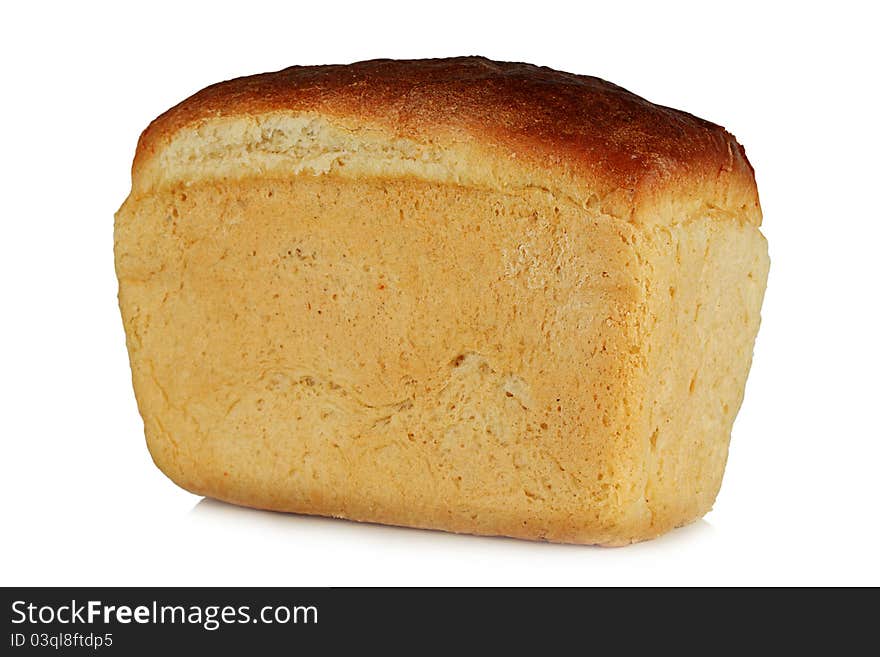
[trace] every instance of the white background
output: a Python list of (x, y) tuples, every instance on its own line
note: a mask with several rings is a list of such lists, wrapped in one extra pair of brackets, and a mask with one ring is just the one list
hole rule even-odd
[[(691, 3), (505, 3), (452, 2), (267, 3), (238, 0), (232, 3), (7, 3), (0, 20), (2, 61), (2, 254), (2, 356), (0, 585), (185, 585), (536, 584), (880, 584), (878, 380), (878, 138), (877, 17), (869, 14), (871, 3)], [(130, 164), (139, 132), (159, 113), (211, 82), (296, 64), (343, 63), (374, 57), (410, 58), (463, 54), (524, 61), (607, 78), (657, 103), (678, 107), (724, 125), (742, 141), (757, 172), (773, 266), (743, 410), (735, 425), (727, 475), (715, 508), (704, 520), (655, 541), (615, 550), (461, 536), (245, 510), (193, 497), (167, 480), (150, 461), (133, 395), (116, 295), (112, 250), (113, 214), (128, 192)]]

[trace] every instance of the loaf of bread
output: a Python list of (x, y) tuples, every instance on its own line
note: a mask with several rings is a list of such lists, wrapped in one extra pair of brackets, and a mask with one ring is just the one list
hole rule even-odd
[(121, 307), (136, 396), (153, 460), (174, 482), (194, 493), (252, 507), (468, 533), (615, 546), (653, 537), (700, 517), (711, 508), (722, 480), (732, 424), (742, 401), (769, 268), (754, 174), (740, 145), (722, 128), (684, 113), (654, 105), (602, 79), (470, 57), (419, 61), (378, 60), (343, 66), (296, 67), (210, 86), (158, 117), (141, 136), (133, 164), (131, 193), (115, 217), (115, 256)]

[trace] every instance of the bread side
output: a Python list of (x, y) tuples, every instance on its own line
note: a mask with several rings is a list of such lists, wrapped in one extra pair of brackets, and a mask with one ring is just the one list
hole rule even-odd
[(635, 301), (633, 254), (607, 219), (588, 222), (541, 191), (515, 197), (460, 188), (399, 181), (372, 182), (307, 177), (198, 186), (155, 194), (124, 206), (118, 217), (117, 251), (120, 291), (138, 399), (154, 459), (173, 480), (196, 492), (252, 506), (473, 532), (566, 540), (609, 540), (615, 525), (628, 513), (629, 479), (641, 477), (633, 440), (621, 426), (633, 340), (626, 318)]
[(756, 335), (769, 266), (766, 242), (757, 228), (740, 222), (708, 216), (678, 226), (644, 228), (633, 233), (643, 285), (640, 353), (645, 381), (640, 410), (647, 451), (645, 500), (650, 510), (652, 531), (657, 534), (705, 515), (713, 505), (723, 477), (733, 423), (741, 404)]

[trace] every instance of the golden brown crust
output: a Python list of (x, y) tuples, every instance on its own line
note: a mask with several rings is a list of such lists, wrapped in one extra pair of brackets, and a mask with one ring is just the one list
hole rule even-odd
[(430, 60), (372, 60), (349, 65), (291, 67), (278, 72), (240, 78), (209, 86), (157, 118), (141, 136), (133, 169), (134, 185), (156, 158), (180, 131), (210, 121), (283, 112), (304, 113), (381, 127), (397, 138), (446, 147), (452, 134), (457, 143), (470, 140), (486, 147), (503, 167), (527, 166), (547, 174), (549, 191), (561, 191), (581, 203), (607, 203), (606, 213), (632, 219), (659, 206), (668, 210), (671, 195), (675, 206), (693, 207), (695, 203), (733, 214), (750, 223), (760, 224), (760, 212), (753, 171), (740, 144), (721, 127), (680, 111), (655, 105), (619, 87), (594, 77), (570, 74), (528, 64), (495, 62), (479, 56)]

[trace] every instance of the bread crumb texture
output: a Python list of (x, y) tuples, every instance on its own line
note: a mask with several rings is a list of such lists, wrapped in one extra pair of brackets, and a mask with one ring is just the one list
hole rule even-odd
[(556, 184), (544, 165), (510, 166), (510, 158), (497, 158), (497, 142), (451, 148), (410, 134), (391, 139), (378, 123), (333, 115), (229, 114), (182, 120), (142, 141), (132, 193), (116, 216), (115, 251), (120, 301), (138, 404), (153, 460), (174, 482), (195, 493), (252, 507), (471, 533), (615, 546), (647, 539), (700, 517), (711, 508), (721, 483), (732, 424), (742, 399), (769, 268), (754, 183), (695, 185), (687, 195), (675, 185), (651, 188), (651, 203), (627, 214), (625, 198), (583, 176)]

